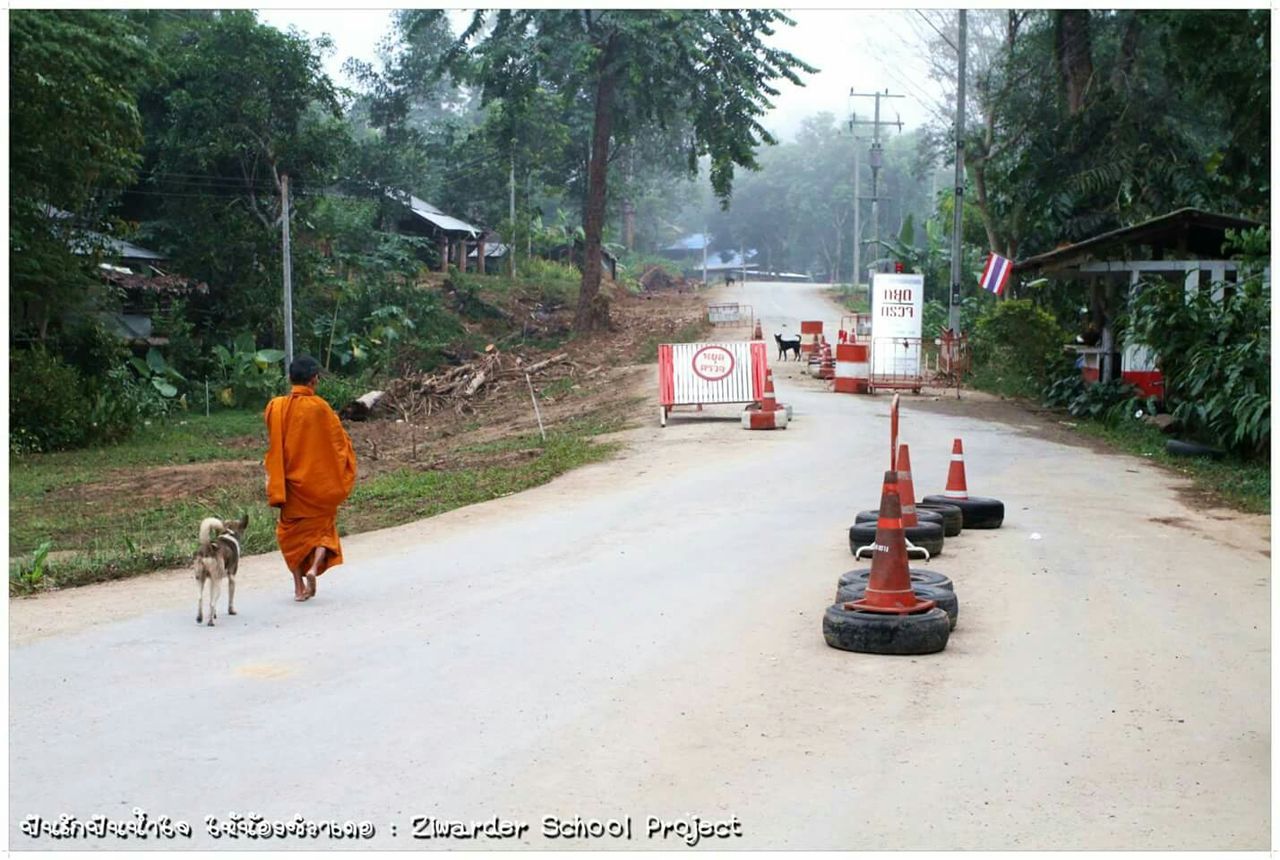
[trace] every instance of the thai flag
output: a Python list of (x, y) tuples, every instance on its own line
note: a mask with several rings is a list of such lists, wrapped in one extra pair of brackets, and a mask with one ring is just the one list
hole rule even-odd
[(1012, 270), (1013, 261), (993, 253), (989, 257), (980, 280), (982, 288), (997, 295), (1001, 294), (1007, 282)]

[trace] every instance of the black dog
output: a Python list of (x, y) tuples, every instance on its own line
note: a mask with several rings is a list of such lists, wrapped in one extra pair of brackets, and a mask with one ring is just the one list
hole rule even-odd
[(775, 333), (775, 339), (778, 345), (778, 360), (785, 360), (785, 356), (788, 351), (793, 351), (796, 360), (800, 360), (801, 343), (801, 339), (800, 335), (790, 335), (785, 339), (779, 334)]

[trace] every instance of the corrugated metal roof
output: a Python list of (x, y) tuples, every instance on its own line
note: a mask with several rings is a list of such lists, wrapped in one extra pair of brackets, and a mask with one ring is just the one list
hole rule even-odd
[(117, 239), (92, 231), (79, 231), (79, 235), (69, 241), (68, 245), (73, 253), (83, 255), (91, 254), (100, 248), (107, 257), (125, 259), (161, 261), (168, 259), (164, 255), (123, 240)]
[[(485, 254), (486, 258), (493, 258), (500, 257), (506, 254), (507, 250), (507, 245), (500, 243), (492, 244), (486, 243), (485, 248)], [(476, 258), (477, 254), (476, 250), (471, 250), (468, 254), (468, 258), (472, 259)]]
[(1087, 258), (1120, 245), (1151, 243), (1171, 248), (1176, 247), (1180, 236), (1186, 244), (1187, 253), (1208, 258), (1221, 257), (1224, 234), (1227, 229), (1244, 229), (1260, 226), (1259, 222), (1234, 216), (1211, 213), (1189, 207), (1185, 207), (1131, 226), (1115, 229), (1014, 263), (1014, 271), (1027, 272), (1073, 265)]
[(440, 209), (406, 192), (395, 189), (386, 189), (387, 196), (407, 206), (413, 214), (425, 220), (446, 232), (465, 232), (474, 237), (484, 232), (483, 228), (477, 227), (466, 222), (443, 213)]
[[(735, 252), (731, 254), (728, 260), (724, 260), (720, 255), (709, 256), (706, 267), (708, 271), (719, 271), (728, 269), (739, 270), (744, 268), (744, 261), (741, 255)], [(749, 270), (756, 268), (758, 264), (751, 262), (746, 262), (745, 268)], [(756, 256), (756, 251), (752, 249), (747, 251), (747, 258), (750, 259)], [(693, 265), (694, 270), (701, 269), (700, 265)]]
[(695, 233), (680, 239), (663, 249), (667, 251), (700, 251), (710, 243), (711, 237), (702, 233)]

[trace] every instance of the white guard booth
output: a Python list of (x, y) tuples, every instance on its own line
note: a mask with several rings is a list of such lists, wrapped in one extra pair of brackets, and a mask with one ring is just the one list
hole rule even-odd
[(922, 331), (923, 274), (874, 273), (872, 278), (871, 301), (871, 348), (870, 386), (873, 391), (878, 388), (900, 388), (918, 390), (922, 385), (921, 335)]
[(660, 422), (663, 427), (674, 406), (683, 405), (701, 406), (707, 404), (755, 403), (762, 401), (767, 367), (767, 351), (764, 341), (660, 344), (658, 348)]

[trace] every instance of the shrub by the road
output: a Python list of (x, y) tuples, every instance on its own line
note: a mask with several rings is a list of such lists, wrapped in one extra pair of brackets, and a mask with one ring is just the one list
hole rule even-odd
[(1248, 455), (1265, 456), (1270, 447), (1270, 290), (1261, 273), (1269, 246), (1269, 232), (1262, 228), (1236, 237), (1237, 246), (1244, 252), (1243, 268), (1247, 275), (1240, 283), (1227, 287), (1221, 301), (1213, 301), (1213, 289), (1201, 289), (1188, 298), (1183, 284), (1160, 281), (1146, 284), (1136, 302), (1130, 329), (1140, 342), (1158, 345), (1160, 366), (1165, 382), (1166, 401), (1178, 421), (1201, 440)]

